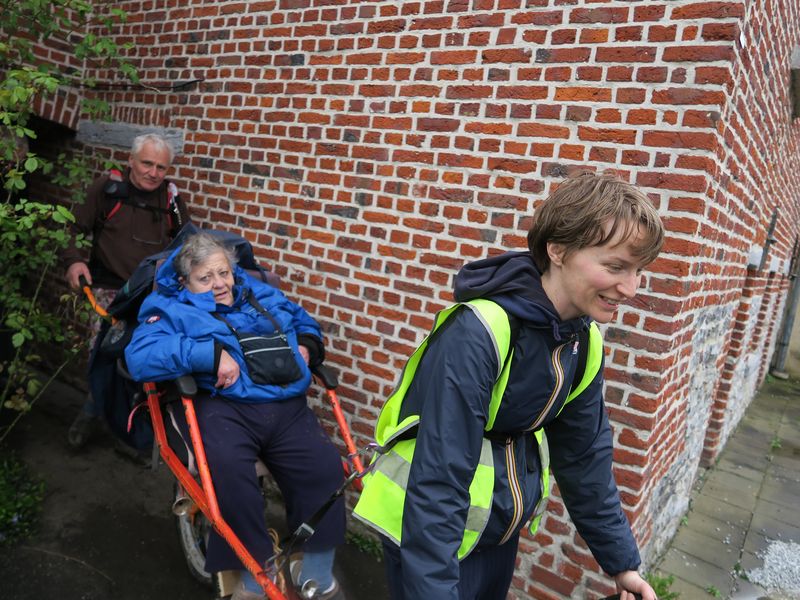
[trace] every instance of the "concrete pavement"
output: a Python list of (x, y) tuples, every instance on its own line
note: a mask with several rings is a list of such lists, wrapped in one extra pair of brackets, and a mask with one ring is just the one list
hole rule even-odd
[[(784, 600), (800, 598), (800, 581), (795, 581), (795, 574), (800, 568), (800, 430), (800, 380), (781, 381), (768, 378), (724, 449), (716, 465), (707, 471), (697, 485), (684, 522), (655, 570), (675, 577), (671, 590), (680, 593), (681, 600), (724, 598), (732, 600)], [(780, 557), (777, 563), (770, 559), (773, 554)]]

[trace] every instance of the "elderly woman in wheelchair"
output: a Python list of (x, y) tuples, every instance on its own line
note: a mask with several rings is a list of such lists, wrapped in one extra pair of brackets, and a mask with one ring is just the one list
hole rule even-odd
[[(222, 515), (255, 559), (264, 565), (274, 551), (264, 518), (263, 498), (254, 466), (259, 457), (268, 467), (285, 498), (288, 525), (292, 530), (317, 509), (344, 480), (339, 453), (307, 405), (305, 395), (312, 379), (309, 367), (321, 363), (324, 357), (320, 328), (303, 308), (287, 299), (279, 290), (257, 280), (237, 267), (233, 254), (217, 237), (203, 232), (190, 236), (157, 271), (157, 289), (144, 301), (139, 314), (140, 324), (125, 352), (127, 367), (136, 381), (164, 381), (192, 373), (201, 392), (194, 405)], [(317, 525), (316, 532), (305, 544), (302, 562), (291, 565), (293, 583), (299, 590), (308, 580), (317, 583), (314, 598), (344, 599), (332, 572), (335, 547), (344, 541), (345, 507), (340, 499)], [(222, 537), (212, 532), (207, 549), (206, 572), (241, 569), (240, 585), (234, 590), (233, 600), (253, 600), (264, 598), (262, 589)], [(173, 412), (179, 428), (188, 440), (187, 424), (180, 410)]]

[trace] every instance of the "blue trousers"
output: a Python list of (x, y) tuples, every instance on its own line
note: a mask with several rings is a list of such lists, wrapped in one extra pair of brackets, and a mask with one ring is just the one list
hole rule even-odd
[[(255, 471), (256, 458), (260, 457), (272, 474), (283, 495), (289, 529), (293, 531), (316, 511), (342, 483), (344, 474), (339, 453), (302, 397), (280, 402), (249, 404), (232, 402), (210, 397), (198, 397), (194, 403), (214, 486), (222, 515), (255, 559), (262, 564), (274, 553), (265, 522), (263, 497)], [(303, 548), (308, 551), (331, 549), (344, 542), (345, 524), (345, 502), (340, 498), (330, 509)], [(243, 568), (241, 562), (222, 537), (212, 531), (208, 544), (205, 569), (209, 572)], [(183, 410), (177, 409), (174, 413), (185, 440), (189, 438)]]
[[(513, 577), (519, 538), (518, 533), (501, 546), (489, 546), (475, 550), (460, 562), (460, 576), (458, 584), (459, 600), (505, 600)], [(404, 578), (401, 565), (400, 548), (386, 538), (382, 538), (388, 586), (392, 600), (416, 600), (406, 597), (403, 588)]]

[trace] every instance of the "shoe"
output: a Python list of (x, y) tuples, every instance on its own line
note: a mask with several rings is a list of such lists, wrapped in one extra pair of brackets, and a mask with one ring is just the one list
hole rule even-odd
[(152, 454), (150, 451), (142, 450), (138, 450), (130, 446), (119, 439), (115, 439), (114, 444), (114, 449), (115, 453), (122, 457), (127, 459), (138, 466), (145, 467), (151, 466), (152, 460)]
[(266, 600), (266, 595), (262, 593), (254, 592), (249, 591), (245, 589), (243, 584), (239, 583), (236, 587), (230, 599), (231, 600)]
[(100, 418), (89, 414), (82, 410), (69, 428), (67, 438), (70, 446), (74, 449), (79, 449), (85, 446), (100, 428)]
[(330, 589), (324, 592), (317, 590), (316, 595), (312, 596), (313, 600), (346, 600), (345, 596), (339, 585), (337, 580), (334, 577), (334, 582)]
[(319, 590), (315, 582), (311, 581), (305, 581), (301, 586), (299, 583), (299, 578), (302, 567), (302, 559), (296, 560), (290, 562), (290, 574), (292, 582), (298, 596), (304, 600), (346, 600), (337, 580), (334, 578), (332, 587), (325, 591)]

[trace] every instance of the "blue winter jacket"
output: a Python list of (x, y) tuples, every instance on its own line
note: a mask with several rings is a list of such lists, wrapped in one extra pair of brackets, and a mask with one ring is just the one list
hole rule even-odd
[[(239, 267), (234, 268), (234, 301), (231, 307), (215, 303), (212, 292), (194, 294), (180, 284), (172, 263), (179, 247), (156, 272), (157, 289), (146, 298), (139, 312), (139, 323), (125, 352), (128, 370), (137, 381), (159, 381), (173, 379), (184, 374), (193, 374), (199, 387), (221, 397), (239, 402), (258, 403), (282, 400), (305, 395), (312, 375), (298, 351), (298, 336), (309, 336), (321, 340), (320, 328), (303, 308), (287, 299), (281, 291), (251, 277)], [(227, 325), (210, 314), (217, 311), (238, 331), (265, 334), (274, 332), (271, 322), (247, 301), (247, 294), (253, 293), (259, 304), (273, 316), (287, 337), (302, 371), (301, 379), (285, 386), (255, 384), (250, 378), (238, 341)], [(227, 389), (215, 389), (218, 374), (214, 373), (215, 343), (220, 344), (240, 365), (240, 377)]]
[[(491, 434), (495, 472), (494, 495), (489, 520), (475, 551), (511, 539), (525, 526), (539, 498), (540, 463), (532, 428), (544, 412), (541, 423), (547, 434), (553, 471), (570, 516), (602, 568), (611, 575), (640, 566), (637, 545), (622, 509), (612, 473), (612, 437), (602, 398), (602, 368), (588, 388), (560, 411), (569, 391), (578, 363), (578, 332), (590, 324), (587, 318), (562, 321), (541, 286), (540, 275), (528, 252), (514, 252), (468, 264), (455, 278), (455, 298), (460, 301), (486, 297), (500, 304), (512, 318), (512, 331), (517, 331), (509, 379)], [(461, 309), (454, 313), (431, 339), (406, 396), (399, 420), (410, 414), (420, 414), (414, 458), (411, 464), (403, 516), (401, 563), (405, 597), (458, 600), (459, 569), (457, 551), (463, 535), (469, 502), (468, 486), (478, 463), (492, 389), (499, 369), (491, 338), (474, 311)]]

